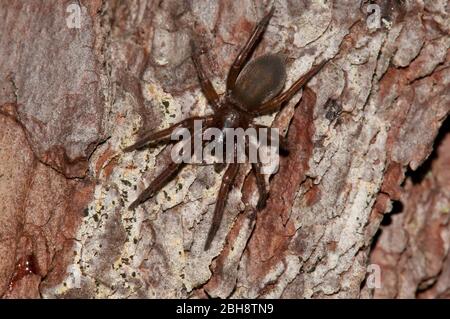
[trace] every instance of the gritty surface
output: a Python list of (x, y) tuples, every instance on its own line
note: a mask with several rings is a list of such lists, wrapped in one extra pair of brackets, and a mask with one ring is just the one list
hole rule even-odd
[(429, 170), (419, 170), (408, 177), (396, 208), (387, 217), (386, 221), (382, 223), (379, 238), (371, 256), (371, 262), (381, 265), (382, 271), (381, 283), (385, 289), (375, 292), (375, 297), (380, 298), (450, 298), (450, 257), (448, 253), (450, 244), (449, 220), (450, 214), (450, 175), (450, 133), (444, 134), (444, 129), (449, 133), (449, 123), (448, 119), (437, 141), (436, 150), (424, 165)]
[[(270, 197), (266, 209), (256, 213), (257, 187), (248, 166), (243, 166), (230, 195), (221, 226), (209, 252), (203, 250), (221, 177), (211, 166), (188, 166), (156, 196), (132, 212), (126, 208), (170, 160), (170, 148), (163, 146), (132, 153), (122, 153), (143, 131), (160, 129), (187, 117), (210, 113), (190, 60), (189, 40), (193, 38), (206, 53), (201, 58), (217, 91), (223, 93), (227, 70), (270, 1), (133, 1), (82, 1), (81, 29), (70, 29), (65, 25), (67, 1), (38, 6), (38, 1), (12, 1), (0, 5), (1, 26), (10, 31), (0, 35), (0, 194), (0, 295), (7, 297), (103, 297), (120, 298), (211, 297), (256, 298), (423, 297), (448, 296), (449, 272), (448, 178), (440, 177), (448, 171), (448, 138), (443, 140), (429, 176), (418, 183), (404, 178), (406, 173), (418, 170), (433, 150), (433, 143), (450, 109), (450, 38), (449, 9), (445, 1), (378, 1), (379, 25), (374, 25), (365, 1), (274, 1), (276, 12), (256, 53), (281, 52), (287, 57), (287, 86), (324, 58), (331, 61), (280, 113), (259, 120), (280, 128), (288, 136), (290, 155), (281, 159), (279, 172), (270, 178)], [(31, 254), (36, 256), (37, 270), (15, 282), (10, 282), (20, 259)], [(369, 283), (367, 268), (370, 263), (380, 265), (382, 286), (374, 289)], [(383, 216), (397, 206), (393, 202), (404, 201), (403, 210), (377, 235)], [(24, 41), (15, 41), (19, 33)]]

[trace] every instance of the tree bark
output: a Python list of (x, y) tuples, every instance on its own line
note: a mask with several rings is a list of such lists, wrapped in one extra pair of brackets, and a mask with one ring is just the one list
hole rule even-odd
[(130, 153), (121, 152), (143, 132), (162, 128), (191, 116), (212, 112), (202, 94), (190, 56), (191, 38), (204, 50), (201, 60), (216, 89), (223, 94), (227, 71), (257, 22), (272, 5), (271, 1), (192, 0), (188, 1), (63, 1), (13, 0), (0, 3), (0, 194), (0, 296), (28, 298), (96, 297), (185, 298), (433, 298), (450, 296), (450, 126), (447, 117), (450, 111), (450, 8), (447, 1), (360, 1), (274, 0), (275, 13), (254, 56), (277, 51), (287, 56), (287, 86), (324, 59), (330, 62), (276, 115), (263, 117), (257, 121), (279, 128), (287, 138), (291, 152), (281, 159), (278, 172), (267, 180), (270, 194), (266, 208), (257, 212), (258, 189), (249, 164), (242, 165), (229, 197), (221, 225), (209, 251), (203, 250), (223, 172), (217, 174), (212, 166), (189, 165), (156, 196), (132, 212), (126, 208), (170, 160), (170, 147), (160, 146)]

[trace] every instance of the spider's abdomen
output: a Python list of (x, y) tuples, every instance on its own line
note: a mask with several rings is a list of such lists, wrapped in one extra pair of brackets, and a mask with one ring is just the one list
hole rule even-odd
[(242, 103), (243, 106), (250, 110), (255, 107), (279, 94), (283, 88), (286, 80), (286, 72), (284, 59), (282, 55), (276, 54), (267, 54), (259, 57), (248, 63), (241, 72), (237, 80), (235, 88), (232, 93), (235, 99)]

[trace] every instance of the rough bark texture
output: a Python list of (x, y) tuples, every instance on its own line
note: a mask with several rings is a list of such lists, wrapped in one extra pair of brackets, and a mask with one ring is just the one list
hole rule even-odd
[[(412, 297), (429, 298), (450, 296), (450, 124), (445, 120), (450, 111), (450, 6), (446, 0), (364, 1), (287, 0), (271, 1), (189, 0), (183, 1), (68, 1), (10, 0), (0, 2), (0, 285), (0, 297), (132, 297), (333, 298)], [(221, 178), (211, 166), (188, 166), (156, 196), (133, 212), (126, 208), (170, 159), (169, 148), (163, 146), (126, 154), (122, 152), (144, 130), (162, 128), (189, 116), (210, 113), (190, 59), (189, 39), (193, 39), (206, 51), (202, 59), (217, 90), (223, 92), (227, 71), (236, 54), (268, 6), (273, 3), (277, 10), (256, 53), (283, 52), (288, 60), (288, 85), (324, 58), (331, 61), (280, 113), (259, 120), (280, 128), (287, 136), (292, 151), (281, 160), (279, 172), (270, 178), (270, 197), (266, 209), (256, 213), (257, 187), (248, 165), (243, 164), (228, 201), (223, 222), (209, 252), (202, 251)], [(69, 4), (82, 5), (80, 29), (66, 26)], [(367, 266), (377, 264), (382, 284), (373, 288)], [(381, 16), (379, 28), (371, 22), (377, 17), (368, 5), (376, 4)]]

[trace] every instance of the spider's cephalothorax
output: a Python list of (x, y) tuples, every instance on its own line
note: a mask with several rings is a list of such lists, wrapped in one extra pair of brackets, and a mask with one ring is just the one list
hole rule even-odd
[[(246, 64), (263, 34), (274, 11), (273, 7), (258, 24), (235, 60), (229, 71), (226, 83), (226, 92), (224, 98), (220, 99), (204, 71), (199, 59), (200, 54), (192, 42), (192, 59), (198, 74), (202, 90), (213, 109), (214, 114), (205, 116), (188, 118), (161, 131), (145, 133), (136, 143), (124, 150), (132, 151), (148, 145), (163, 142), (171, 142), (171, 135), (177, 128), (186, 128), (192, 132), (195, 120), (202, 120), (206, 127), (214, 127), (219, 129), (232, 128), (259, 128), (264, 127), (253, 123), (252, 119), (258, 116), (275, 112), (300, 89), (321, 69), (325, 62), (317, 65), (299, 79), (287, 90), (280, 94), (285, 84), (286, 76), (284, 58), (278, 54), (269, 54), (261, 56)], [(209, 249), (212, 241), (220, 225), (228, 194), (236, 176), (240, 164), (236, 162), (229, 163), (223, 177), (214, 211), (212, 223), (205, 244), (205, 250)], [(133, 209), (153, 196), (176, 175), (184, 164), (171, 162), (149, 185), (129, 207)], [(260, 163), (252, 163), (252, 169), (256, 177), (258, 189), (260, 194), (257, 209), (264, 208), (268, 195), (264, 177), (260, 170)], [(287, 148), (284, 138), (280, 136), (280, 149)]]

